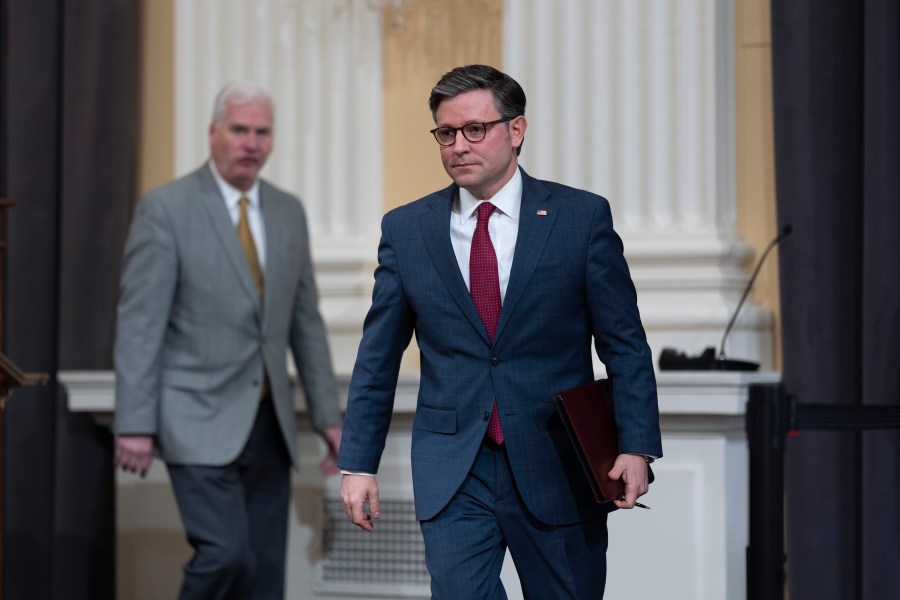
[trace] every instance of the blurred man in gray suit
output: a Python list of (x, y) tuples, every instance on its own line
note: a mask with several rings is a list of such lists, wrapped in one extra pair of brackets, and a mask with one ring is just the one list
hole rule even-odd
[(138, 205), (125, 250), (115, 349), (116, 385), (116, 465), (145, 476), (155, 452), (166, 463), (193, 556), (184, 569), (181, 599), (283, 599), (291, 465), (298, 462), (293, 399), (286, 366), (286, 348), (291, 348), (314, 428), (324, 437), (329, 452), (321, 466), (323, 473), (333, 473), (341, 434), (337, 393), (313, 271), (305, 212), (298, 200), (257, 177), (272, 149), (274, 113), (270, 96), (255, 83), (239, 82), (226, 87), (217, 95), (209, 135), (211, 160), (189, 175), (149, 192)]

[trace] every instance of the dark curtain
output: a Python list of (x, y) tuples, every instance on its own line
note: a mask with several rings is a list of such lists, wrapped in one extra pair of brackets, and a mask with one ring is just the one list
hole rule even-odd
[[(801, 402), (850, 405), (900, 404), (900, 157), (900, 3), (895, 0), (796, 0), (772, 3), (772, 23), (776, 172), (779, 226), (793, 225), (795, 233), (782, 244), (779, 256), (784, 349), (783, 379), (786, 390)], [(900, 430), (873, 430), (862, 432), (804, 432), (788, 441), (786, 469), (786, 511), (789, 597), (793, 600), (881, 600), (900, 597)]]
[(16, 202), (7, 218), (6, 291), (4, 343), (6, 354), (25, 370), (50, 372), (52, 381), (44, 388), (20, 388), (7, 406), (4, 434), (4, 599), (105, 600), (115, 597), (115, 504), (111, 433), (88, 415), (69, 413), (65, 392), (54, 376), (61, 369), (110, 369), (119, 266), (135, 192), (138, 104), (139, 3), (128, 0), (2, 0), (3, 85), (6, 90), (2, 155), (6, 176), (0, 194)]

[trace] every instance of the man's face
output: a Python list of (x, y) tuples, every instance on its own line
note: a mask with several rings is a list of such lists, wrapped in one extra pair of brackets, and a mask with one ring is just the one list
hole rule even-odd
[(210, 153), (217, 170), (229, 184), (242, 191), (247, 191), (255, 182), (272, 149), (273, 137), (273, 117), (271, 107), (262, 101), (239, 106), (227, 104), (225, 114), (220, 123), (213, 122), (209, 127)]
[[(459, 130), (456, 135), (455, 143), (449, 146), (440, 146), (441, 157), (445, 170), (455, 183), (471, 192), (476, 198), (484, 200), (493, 197), (512, 177), (517, 166), (516, 148), (521, 145), (527, 124), (523, 115), (508, 122), (489, 126), (484, 139), (479, 142), (469, 142)], [(438, 127), (459, 127), (471, 123), (488, 123), (502, 117), (494, 104), (492, 92), (488, 90), (473, 90), (442, 101), (435, 113), (435, 122)]]

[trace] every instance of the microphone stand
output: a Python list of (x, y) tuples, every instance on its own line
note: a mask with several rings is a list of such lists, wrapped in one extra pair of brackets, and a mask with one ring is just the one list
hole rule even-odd
[[(720, 367), (715, 367), (724, 370), (745, 370), (741, 369), (728, 368), (728, 364), (725, 351), (725, 343), (734, 325), (742, 307), (748, 296), (752, 288), (766, 258), (773, 248), (785, 238), (792, 233), (793, 229), (791, 225), (786, 225), (778, 236), (770, 242), (757, 262), (756, 266), (745, 288), (738, 304), (732, 315), (723, 335), (716, 360)], [(758, 369), (758, 364), (745, 361), (734, 361), (750, 364), (756, 364), (754, 370)]]
[(752, 288), (764, 262), (771, 250), (785, 238), (792, 233), (793, 229), (791, 225), (785, 225), (779, 235), (769, 243), (758, 261), (750, 278), (723, 334), (717, 355), (715, 347), (707, 347), (701, 355), (696, 357), (690, 357), (671, 348), (664, 348), (659, 358), (659, 370), (712, 370), (735, 371), (756, 371), (759, 367), (759, 363), (726, 358), (725, 345), (728, 337), (735, 323), (739, 313)]

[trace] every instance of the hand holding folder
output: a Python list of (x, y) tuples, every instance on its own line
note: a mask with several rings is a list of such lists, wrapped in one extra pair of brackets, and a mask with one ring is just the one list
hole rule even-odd
[[(612, 401), (611, 385), (609, 379), (602, 379), (554, 394), (553, 400), (571, 440), (594, 495), (596, 502), (601, 503), (617, 499), (625, 494), (625, 481), (610, 479), (609, 474), (618, 456), (618, 437)], [(648, 480), (651, 484), (655, 478), (653, 472), (648, 463)]]

